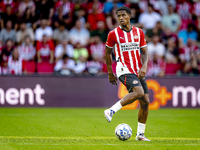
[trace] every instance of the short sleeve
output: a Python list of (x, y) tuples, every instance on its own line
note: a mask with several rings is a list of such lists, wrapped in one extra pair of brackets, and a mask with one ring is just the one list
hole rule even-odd
[(113, 48), (115, 44), (116, 38), (114, 31), (110, 31), (112, 32), (109, 32), (108, 37), (106, 42), (106, 46), (110, 48)]
[(144, 33), (141, 29), (139, 29), (140, 35), (140, 48), (142, 48), (146, 46), (147, 46)]

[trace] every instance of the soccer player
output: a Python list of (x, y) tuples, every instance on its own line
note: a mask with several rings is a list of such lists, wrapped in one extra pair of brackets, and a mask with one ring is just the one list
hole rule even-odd
[[(140, 104), (139, 112), (138, 117), (138, 125), (136, 137), (136, 140), (143, 141), (151, 141), (144, 136), (146, 122), (148, 114), (149, 98), (148, 89), (145, 78), (146, 70), (147, 72), (148, 54), (147, 45), (145, 39), (145, 35), (141, 29), (130, 25), (131, 11), (128, 7), (122, 6), (117, 9), (117, 15), (120, 25), (113, 30), (109, 32), (106, 44), (106, 53), (105, 55), (106, 59), (106, 63), (108, 70), (108, 75), (110, 83), (117, 85), (117, 78), (118, 77), (120, 81), (124, 84), (129, 92), (130, 93), (126, 95), (120, 100), (111, 107), (105, 110), (104, 114), (107, 121), (110, 122), (114, 114), (118, 111), (124, 106), (133, 102), (138, 99)], [(114, 74), (112, 70), (112, 60), (111, 56), (113, 47), (114, 47), (117, 64), (116, 73), (117, 71), (117, 77)], [(140, 54), (140, 48), (142, 52)]]

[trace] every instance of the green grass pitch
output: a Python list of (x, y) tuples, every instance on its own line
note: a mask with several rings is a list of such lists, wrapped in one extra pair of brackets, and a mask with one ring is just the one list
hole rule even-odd
[[(153, 141), (147, 142), (135, 141), (135, 135), (137, 128), (137, 118), (138, 110), (121, 110), (115, 114), (111, 123), (107, 123), (104, 117), (102, 108), (58, 108), (0, 108), (0, 150), (41, 150), (45, 149), (54, 150), (88, 149), (93, 150), (105, 149), (112, 150), (120, 150), (127, 149), (135, 150), (140, 149), (147, 150), (145, 149), (154, 150), (158, 149), (165, 150), (196, 150), (200, 149), (200, 109), (168, 109), (150, 110), (145, 133), (146, 136)], [(132, 137), (127, 141), (121, 141), (116, 138), (114, 134), (115, 127), (121, 123), (127, 123), (132, 127), (133, 133)]]

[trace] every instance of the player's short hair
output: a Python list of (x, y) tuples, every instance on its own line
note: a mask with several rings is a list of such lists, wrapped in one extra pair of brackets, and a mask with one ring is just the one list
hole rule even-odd
[(127, 13), (131, 15), (131, 9), (125, 6), (122, 6), (118, 8), (116, 12), (117, 14), (118, 11), (122, 11), (123, 10), (127, 12)]

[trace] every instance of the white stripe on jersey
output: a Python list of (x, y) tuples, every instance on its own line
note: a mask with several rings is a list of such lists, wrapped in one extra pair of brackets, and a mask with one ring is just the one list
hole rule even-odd
[[(134, 71), (133, 60), (131, 55), (131, 51), (128, 51), (130, 61), (131, 67), (133, 70), (136, 75), (135, 69)], [(125, 36), (125, 39), (126, 43), (129, 43), (127, 35), (127, 32), (123, 31)], [(132, 42), (134, 43), (133, 39)], [(133, 51), (135, 51), (134, 49)], [(131, 30), (131, 32), (132, 32), (132, 31)]]
[(117, 33), (117, 29), (116, 27), (115, 32), (117, 38), (117, 42), (118, 40), (120, 50), (118, 51), (120, 51), (122, 63), (127, 67), (125, 63), (124, 64), (124, 59), (123, 52), (122, 52), (120, 44), (121, 44), (119, 38), (118, 31)]
[(115, 44), (115, 53), (116, 61), (119, 61), (119, 55), (117, 49), (117, 44)]
[[(140, 36), (139, 28), (137, 28), (136, 26), (138, 37), (141, 37)], [(139, 43), (140, 45), (140, 40), (142, 39), (139, 38)], [(140, 55), (140, 49), (139, 51), (139, 57)]]
[[(139, 69), (138, 60), (137, 59), (136, 50), (134, 50), (133, 49), (136, 62), (137, 72), (138, 74)], [(134, 42), (133, 31), (132, 33), (131, 31), (131, 37), (133, 44)], [(135, 72), (134, 68), (133, 69)]]

